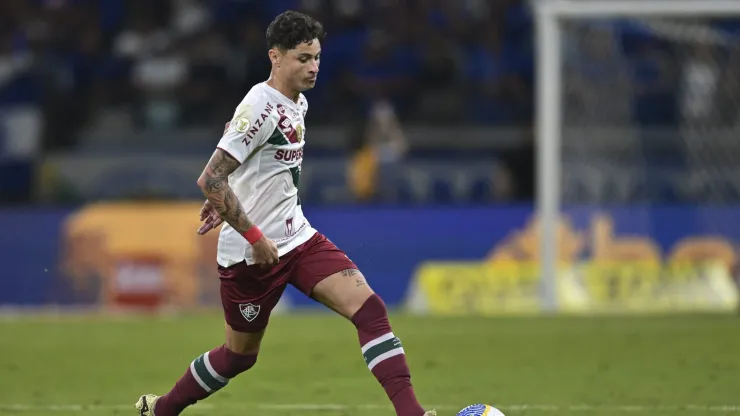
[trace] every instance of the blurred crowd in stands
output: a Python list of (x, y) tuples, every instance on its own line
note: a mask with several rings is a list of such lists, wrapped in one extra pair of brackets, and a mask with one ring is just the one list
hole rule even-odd
[[(399, 163), (413, 147), (405, 141), (404, 128), (410, 125), (430, 127), (503, 127), (521, 129), (522, 149), (497, 154), (501, 163), (490, 186), (496, 194), (520, 194), (522, 177), (527, 185), (520, 199), (532, 199), (534, 154), (532, 140), (535, 94), (535, 47), (531, 0), (0, 0), (0, 160), (10, 155), (34, 158), (50, 151), (75, 149), (85, 132), (112, 133), (139, 131), (169, 133), (197, 127), (220, 128), (250, 87), (270, 75), (263, 31), (274, 16), (287, 9), (303, 10), (323, 22), (329, 35), (323, 45), (321, 71), (316, 88), (307, 94), (311, 105), (309, 125), (340, 125), (347, 128), (352, 156), (347, 177), (357, 199), (373, 198), (381, 184), (397, 181)], [(740, 117), (740, 18), (711, 21), (613, 20), (573, 21), (563, 26), (563, 117), (567, 126), (589, 125), (622, 127), (691, 125), (711, 128), (736, 124)], [(0, 187), (31, 188), (33, 166), (2, 162), (3, 178), (26, 177), (26, 184), (0, 182)]]
[(0, 106), (31, 106), (43, 109), (38, 115), (46, 118), (51, 148), (72, 145), (80, 128), (90, 123), (128, 117), (139, 127), (154, 129), (223, 123), (252, 84), (265, 80), (270, 72), (263, 32), (272, 17), (287, 9), (300, 9), (323, 21), (327, 31), (319, 83), (310, 94), (312, 125), (365, 116), (377, 98), (388, 99), (404, 122), (512, 125), (528, 123), (532, 116), (533, 86), (532, 20), (526, 2), (517, 0), (58, 0), (3, 0), (0, 4)]
[[(54, 131), (51, 147), (71, 145), (79, 129), (89, 123), (125, 117), (137, 126), (152, 129), (222, 123), (250, 86), (267, 78), (269, 70), (263, 31), (274, 16), (287, 9), (304, 10), (324, 22), (327, 32), (319, 84), (310, 94), (313, 124), (366, 116), (376, 99), (389, 99), (402, 121), (441, 124), (528, 125), (533, 117), (534, 68), (533, 25), (529, 2), (522, 0), (5, 0), (0, 3), (0, 107), (36, 106), (47, 122), (45, 131)], [(688, 113), (719, 112), (707, 107), (721, 86), (737, 90), (740, 55), (713, 50), (712, 34), (700, 29), (647, 26), (638, 23), (619, 25), (617, 35), (606, 26), (576, 25), (565, 33), (571, 53), (566, 56), (569, 102), (577, 117), (579, 107), (587, 119), (601, 123), (618, 111), (625, 117), (643, 124), (673, 124)], [(737, 20), (714, 24), (719, 33), (735, 34), (740, 27)], [(604, 87), (613, 89), (613, 102), (592, 102), (604, 96)], [(680, 38), (688, 39), (688, 47), (681, 44)]]

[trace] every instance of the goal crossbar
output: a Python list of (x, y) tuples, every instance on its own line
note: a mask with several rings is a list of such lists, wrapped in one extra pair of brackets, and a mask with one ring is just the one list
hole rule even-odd
[(693, 16), (720, 17), (740, 14), (740, 0), (735, 0), (540, 0), (535, 3), (536, 12), (554, 16), (571, 18), (620, 17), (639, 16), (644, 17), (655, 16), (672, 17)]

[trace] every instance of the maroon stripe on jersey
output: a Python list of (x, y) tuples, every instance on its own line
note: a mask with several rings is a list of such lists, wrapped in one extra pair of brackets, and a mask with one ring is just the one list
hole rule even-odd
[(278, 127), (286, 138), (287, 138), (290, 143), (298, 143), (298, 134), (293, 126), (292, 122), (287, 116), (283, 114), (280, 118), (278, 125)]

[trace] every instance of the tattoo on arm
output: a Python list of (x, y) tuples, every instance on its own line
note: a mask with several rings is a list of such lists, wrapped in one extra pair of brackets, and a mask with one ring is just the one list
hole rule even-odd
[(200, 178), (198, 182), (205, 196), (219, 213), (223, 220), (240, 233), (244, 232), (254, 224), (248, 219), (240, 202), (228, 184), (228, 176), (240, 166), (239, 162), (222, 150), (217, 149), (211, 158)]

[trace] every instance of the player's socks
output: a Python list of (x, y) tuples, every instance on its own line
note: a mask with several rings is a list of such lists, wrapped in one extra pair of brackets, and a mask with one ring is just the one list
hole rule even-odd
[(398, 416), (421, 416), (426, 413), (416, 398), (411, 382), (410, 372), (400, 340), (393, 333), (388, 319), (386, 306), (383, 301), (378, 295), (374, 293), (363, 305), (351, 319), (357, 329), (364, 359), (369, 369), (381, 384), (392, 403)]
[(256, 363), (257, 355), (246, 355), (238, 354), (229, 350), (224, 344), (196, 358), (191, 364), (189, 368), (177, 382), (170, 392), (161, 397), (157, 402), (154, 410), (155, 416), (171, 416), (178, 415), (187, 407), (194, 404), (198, 401), (204, 399), (227, 385), (229, 380), (252, 367)]

